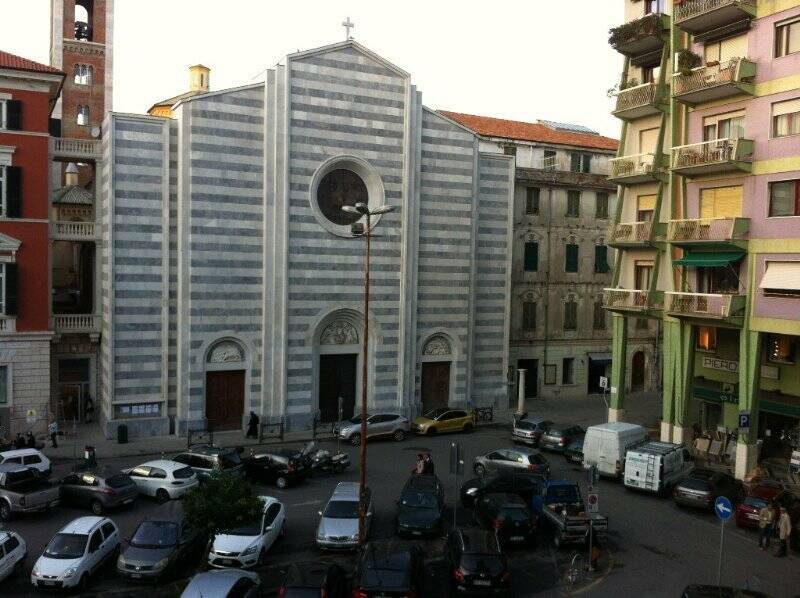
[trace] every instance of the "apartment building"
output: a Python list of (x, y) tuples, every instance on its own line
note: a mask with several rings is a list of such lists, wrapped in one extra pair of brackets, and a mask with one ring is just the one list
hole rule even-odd
[[(710, 450), (733, 460), (737, 477), (743, 477), (762, 458), (788, 458), (800, 432), (800, 362), (800, 114), (800, 2), (775, 0), (625, 0), (625, 23), (611, 31), (610, 45), (625, 57), (614, 114), (623, 121), (618, 157), (610, 161), (609, 180), (619, 186), (619, 200), (608, 242), (619, 250), (611, 285), (605, 292), (605, 305), (613, 315), (613, 354), (625, 354), (631, 322), (647, 319), (663, 323), (663, 393), (662, 440), (688, 443), (701, 436), (711, 441)], [(614, 360), (609, 420), (624, 419), (626, 401), (625, 362)]]

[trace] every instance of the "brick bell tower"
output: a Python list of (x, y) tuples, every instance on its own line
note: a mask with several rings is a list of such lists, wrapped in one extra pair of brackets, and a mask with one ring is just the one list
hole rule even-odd
[(59, 102), (54, 110), (53, 117), (61, 119), (61, 136), (65, 138), (88, 139), (99, 139), (103, 120), (107, 112), (111, 110), (113, 85), (113, 0), (51, 0), (51, 40), (50, 59), (51, 65), (64, 71), (67, 75)]

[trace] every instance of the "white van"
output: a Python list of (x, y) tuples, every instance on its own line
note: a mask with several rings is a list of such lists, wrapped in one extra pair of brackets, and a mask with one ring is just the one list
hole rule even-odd
[(622, 422), (611, 422), (588, 427), (584, 438), (583, 453), (583, 467), (589, 469), (592, 465), (596, 466), (599, 474), (605, 476), (620, 477), (624, 470), (625, 455), (627, 450), (648, 440), (648, 435), (646, 429), (639, 425)]
[(623, 483), (627, 487), (662, 494), (666, 493), (676, 484), (694, 470), (694, 464), (688, 451), (684, 445), (661, 442), (649, 442), (628, 450), (625, 460), (625, 466)]

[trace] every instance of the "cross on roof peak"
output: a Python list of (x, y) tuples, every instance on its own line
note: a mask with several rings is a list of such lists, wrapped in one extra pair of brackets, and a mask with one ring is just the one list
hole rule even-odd
[(350, 21), (350, 17), (348, 16), (345, 21), (344, 20), (341, 24), (346, 30), (346, 40), (348, 40), (352, 39), (351, 33), (350, 30), (354, 28), (356, 24)]

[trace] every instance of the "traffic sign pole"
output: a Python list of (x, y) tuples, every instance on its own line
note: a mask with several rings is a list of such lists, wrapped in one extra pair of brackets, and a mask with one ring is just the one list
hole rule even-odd
[(723, 557), (724, 539), (724, 535), (725, 521), (721, 519), (720, 526), (721, 524), (720, 546), (718, 566), (718, 574), (717, 585), (720, 586), (721, 584), (721, 576)]
[(731, 502), (728, 498), (721, 496), (716, 499), (714, 507), (715, 513), (720, 521), (721, 528), (720, 535), (720, 542), (718, 568), (718, 576), (717, 585), (721, 585), (721, 576), (723, 559), (724, 545), (724, 534), (725, 522), (730, 518), (733, 513), (733, 507)]

